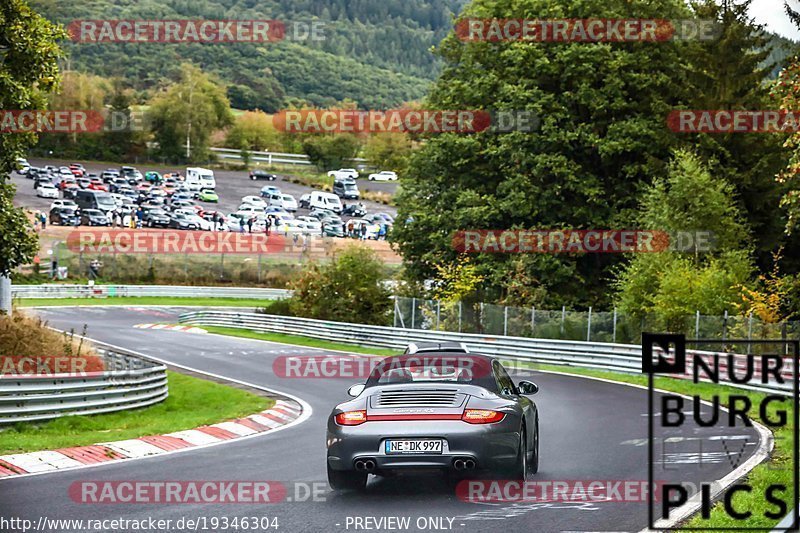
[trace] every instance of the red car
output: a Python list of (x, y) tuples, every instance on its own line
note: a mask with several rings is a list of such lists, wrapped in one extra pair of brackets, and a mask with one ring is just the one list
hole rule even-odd
[(108, 192), (108, 186), (102, 182), (102, 180), (98, 178), (93, 178), (90, 182), (89, 186), (87, 188), (92, 190), (103, 191)]
[(80, 164), (72, 164), (68, 166), (71, 172), (72, 172), (75, 177), (82, 177), (84, 176), (86, 172), (84, 167)]
[(78, 187), (76, 180), (73, 178), (65, 178), (61, 180), (61, 181), (58, 185), (59, 190), (64, 190), (65, 188), (72, 187)]

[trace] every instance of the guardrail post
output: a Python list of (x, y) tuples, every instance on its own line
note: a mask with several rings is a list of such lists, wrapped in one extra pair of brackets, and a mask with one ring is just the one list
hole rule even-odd
[(613, 310), (612, 332), (612, 342), (616, 344), (617, 322), (617, 309), (615, 306)]
[(411, 329), (415, 329), (415, 317), (416, 301), (416, 297), (412, 298), (411, 319)]
[(484, 303), (482, 302), (480, 303), (479, 318), (479, 327), (480, 333), (483, 333), (484, 329), (483, 321), (484, 319)]
[(398, 301), (397, 297), (394, 297), (393, 316), (393, 327), (397, 327), (398, 309)]
[(727, 327), (728, 317), (728, 311), (726, 310), (725, 309), (723, 318), (722, 335), (722, 341), (726, 340)]
[[(752, 332), (753, 318), (753, 314), (752, 309), (749, 314), (748, 325), (748, 340), (752, 340)], [(748, 354), (752, 353), (751, 352), (752, 344), (748, 343)]]
[(458, 302), (458, 332), (460, 333), (462, 329), (462, 302), (460, 299)]
[(699, 310), (696, 311), (695, 330), (695, 339), (699, 339), (700, 335), (699, 335), (700, 315), (700, 314)]
[(565, 306), (562, 305), (562, 310), (561, 325), (560, 330), (562, 338), (563, 337), (565, 326), (565, 312), (566, 314)]
[(440, 324), (440, 300), (437, 300), (436, 322), (436, 328), (438, 331)]
[(220, 278), (221, 280), (224, 279), (224, 254), (220, 254), (221, 261), (220, 262)]
[(587, 342), (591, 340), (591, 325), (592, 311), (592, 307), (590, 306), (588, 311), (587, 332)]
[(506, 336), (508, 335), (507, 329), (508, 321), (508, 306), (504, 306), (504, 322), (503, 335)]
[(535, 307), (531, 307), (531, 337), (535, 337)]
[(258, 256), (258, 265), (257, 280), (260, 284), (261, 280), (261, 268), (262, 256), (260, 253)]

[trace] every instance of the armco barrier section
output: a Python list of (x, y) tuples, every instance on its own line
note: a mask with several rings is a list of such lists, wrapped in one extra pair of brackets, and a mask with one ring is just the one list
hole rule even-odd
[(69, 415), (93, 414), (139, 408), (160, 402), (167, 398), (168, 392), (166, 369), (164, 365), (122, 352), (98, 347), (97, 352), (104, 361), (104, 371), (71, 374), (25, 375), (0, 375), (0, 424), (51, 419)]
[(242, 287), (190, 286), (134, 285), (83, 285), (47, 284), (45, 285), (12, 285), (12, 298), (92, 298), (115, 297), (143, 297), (147, 296), (176, 297), (240, 298), (274, 300), (288, 298), (292, 292), (284, 289)]
[[(354, 343), (369, 346), (403, 349), (411, 342), (463, 342), (474, 352), (512, 360), (641, 374), (642, 359), (642, 346), (632, 345), (485, 335), (448, 332), (435, 330), (421, 330), (357, 324), (262, 314), (207, 310), (183, 313), (178, 320), (182, 323), (197, 325), (214, 325), (306, 336), (333, 341)], [(726, 384), (740, 388), (763, 392), (790, 393), (793, 387), (792, 379), (788, 379), (783, 383), (776, 383), (739, 385), (731, 383)], [(735, 364), (740, 365), (746, 356), (736, 355)], [(715, 354), (711, 352), (692, 352), (710, 358)], [(791, 361), (786, 360), (788, 375), (792, 375)]]

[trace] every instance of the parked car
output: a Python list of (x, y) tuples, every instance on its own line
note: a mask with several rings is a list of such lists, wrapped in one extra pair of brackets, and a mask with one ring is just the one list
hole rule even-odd
[(280, 197), (281, 201), (281, 205), (286, 211), (291, 212), (296, 212), (298, 208), (298, 204), (293, 196), (288, 194), (281, 194)]
[(354, 180), (350, 179), (345, 180), (335, 180), (333, 187), (333, 193), (341, 198), (348, 199), (360, 199), (360, 192)]
[(361, 217), (366, 216), (367, 212), (363, 205), (359, 203), (346, 204), (342, 211), (342, 215), (349, 216), (357, 217)]
[(75, 209), (79, 209), (78, 208), (77, 204), (73, 201), (69, 199), (60, 199), (53, 201), (50, 207), (51, 210), (57, 207), (67, 207)]
[(70, 164), (68, 168), (69, 168), (72, 173), (75, 177), (82, 177), (86, 174), (86, 170), (82, 164), (74, 163)]
[(326, 209), (338, 213), (342, 212), (342, 205), (339, 197), (334, 194), (320, 191), (313, 191), (310, 198), (309, 205), (310, 208)]
[(108, 192), (108, 186), (102, 182), (99, 178), (95, 178), (90, 180), (90, 182), (87, 188), (91, 190), (103, 191)]
[(49, 183), (42, 182), (36, 190), (36, 196), (43, 198), (49, 198), (56, 199), (60, 196), (58, 190), (53, 184)]
[(89, 226), (108, 226), (110, 223), (109, 219), (105, 212), (98, 209), (81, 209), (81, 224)]
[(251, 195), (242, 197), (241, 202), (243, 204), (250, 204), (258, 206), (265, 208), (267, 207), (267, 203), (262, 197), (253, 195)]
[(199, 192), (198, 197), (199, 200), (204, 202), (219, 203), (219, 198), (217, 194), (214, 190), (208, 189), (204, 189)]
[(197, 222), (189, 218), (188, 214), (172, 212), (169, 227), (178, 229), (187, 230), (195, 230), (199, 229)]
[(26, 176), (31, 167), (27, 160), (23, 158), (16, 158), (16, 171), (19, 175)]
[(333, 171), (330, 171), (327, 173), (328, 177), (333, 177), (334, 179), (341, 178), (350, 178), (355, 180), (359, 178), (359, 172), (355, 169), (350, 168), (346, 169), (341, 169)]
[(300, 208), (309, 208), (310, 206), (310, 197), (311, 197), (310, 193), (306, 193), (308, 194), (303, 194), (298, 201), (298, 204)]
[(316, 234), (320, 234), (322, 230), (322, 224), (317, 218), (309, 216), (301, 216), (296, 218), (304, 223), (309, 233)]
[(327, 223), (323, 225), (322, 232), (324, 236), (333, 237), (344, 237), (345, 235), (342, 224)]
[(31, 165), (23, 175), (27, 178), (30, 179), (34, 179), (40, 172), (44, 172), (42, 168), (36, 167), (32, 167)]
[(49, 213), (49, 221), (51, 225), (72, 226), (79, 226), (81, 223), (81, 218), (78, 213), (77, 206), (73, 205), (74, 206), (56, 206), (52, 207)]
[(264, 180), (273, 181), (277, 180), (277, 175), (269, 173), (264, 170), (258, 169), (250, 170), (249, 177), (252, 180)]
[(155, 185), (159, 185), (163, 180), (163, 178), (161, 174), (155, 171), (147, 171), (144, 176), (144, 180)]
[(398, 177), (396, 173), (392, 171), (380, 171), (382, 172), (370, 174), (368, 177), (368, 180), (373, 181), (394, 181), (398, 179)]
[(260, 196), (264, 197), (268, 197), (271, 195), (276, 194), (280, 194), (280, 189), (276, 187), (271, 185), (263, 186), (260, 192)]

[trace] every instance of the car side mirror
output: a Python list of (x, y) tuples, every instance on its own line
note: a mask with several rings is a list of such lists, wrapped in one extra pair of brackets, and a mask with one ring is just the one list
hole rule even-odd
[(359, 396), (364, 390), (366, 385), (362, 384), (355, 384), (350, 387), (347, 392), (350, 396), (355, 397)]
[(526, 395), (531, 395), (535, 394), (539, 391), (539, 387), (535, 383), (528, 381), (519, 381), (518, 388), (521, 394)]

